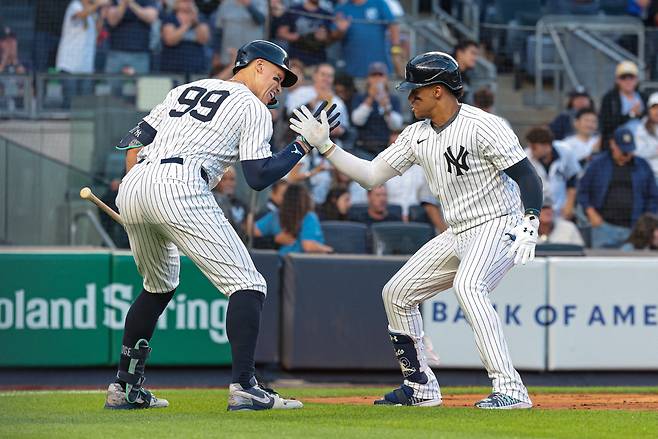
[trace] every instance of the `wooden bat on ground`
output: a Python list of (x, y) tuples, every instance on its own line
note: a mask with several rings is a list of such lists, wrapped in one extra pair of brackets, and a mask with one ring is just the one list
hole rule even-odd
[(88, 200), (95, 204), (108, 215), (117, 222), (123, 226), (123, 221), (120, 215), (109, 207), (105, 203), (95, 196), (89, 187), (83, 187), (80, 192), (80, 198)]

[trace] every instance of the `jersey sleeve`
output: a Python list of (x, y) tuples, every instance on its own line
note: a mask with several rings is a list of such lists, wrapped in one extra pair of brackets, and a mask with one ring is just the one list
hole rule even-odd
[(378, 157), (380, 157), (401, 175), (409, 169), (414, 164), (418, 164), (414, 151), (412, 149), (412, 136), (413, 124), (402, 131), (395, 142), (379, 154)]
[(520, 144), (519, 139), (508, 124), (501, 117), (491, 116), (478, 125), (477, 134), (477, 140), (479, 147), (483, 149), (485, 157), (499, 170), (504, 170), (512, 166), (527, 157), (527, 156)]
[(168, 111), (167, 110), (171, 109), (171, 102), (176, 99), (174, 98), (178, 92), (178, 88), (174, 88), (168, 93), (163, 102), (154, 107), (148, 115), (142, 119), (157, 131), (168, 115)]
[(244, 109), (241, 126), (241, 132), (239, 142), (239, 154), (240, 160), (256, 160), (270, 157), (272, 154), (269, 142), (273, 132), (272, 121), (271, 114), (267, 108), (254, 100), (250, 99)]

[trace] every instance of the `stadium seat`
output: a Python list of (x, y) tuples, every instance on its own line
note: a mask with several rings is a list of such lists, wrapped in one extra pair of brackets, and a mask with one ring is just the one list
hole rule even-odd
[(378, 255), (407, 254), (412, 254), (434, 237), (434, 230), (430, 225), (419, 223), (387, 222), (384, 222), (371, 225), (374, 253)]
[(361, 223), (346, 221), (323, 221), (321, 225), (325, 240), (325, 244), (331, 246), (336, 253), (344, 253), (363, 254), (367, 253), (367, 226)]
[[(363, 215), (368, 209), (368, 205), (366, 204), (356, 203), (358, 204), (353, 204), (350, 208), (348, 212), (348, 218), (352, 219), (353, 218), (357, 218)], [(397, 214), (398, 217), (402, 218), (402, 208), (400, 205), (390, 204), (387, 207), (388, 211), (393, 214)]]
[(578, 225), (578, 229), (584, 241), (587, 248), (591, 248), (592, 236), (592, 229), (591, 225), (587, 224), (588, 225)]
[(412, 222), (426, 223), (430, 223), (429, 217), (428, 217), (424, 207), (421, 205), (410, 205), (409, 208), (409, 221)]
[(544, 244), (538, 244), (536, 247), (536, 256), (585, 256), (584, 247), (579, 245), (569, 244), (555, 244), (548, 243)]

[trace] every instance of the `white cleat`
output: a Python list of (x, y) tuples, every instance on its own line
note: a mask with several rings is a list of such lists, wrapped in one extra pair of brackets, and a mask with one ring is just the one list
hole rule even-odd
[(304, 407), (300, 401), (292, 399), (285, 399), (273, 390), (261, 387), (254, 378), (252, 378), (253, 386), (249, 388), (245, 389), (238, 383), (230, 384), (229, 389), (228, 406), (227, 411), (256, 410), (281, 409), (298, 409)]
[(129, 402), (126, 397), (126, 393), (119, 383), (111, 383), (108, 388), (105, 405), (105, 409), (135, 409), (158, 408), (164, 408), (170, 406), (167, 400), (155, 397), (152, 393), (145, 389), (140, 389), (139, 394), (134, 402)]
[(482, 409), (493, 410), (527, 409), (533, 408), (531, 402), (522, 401), (510, 396), (498, 392), (494, 392), (487, 397), (476, 403), (475, 402), (475, 407)]

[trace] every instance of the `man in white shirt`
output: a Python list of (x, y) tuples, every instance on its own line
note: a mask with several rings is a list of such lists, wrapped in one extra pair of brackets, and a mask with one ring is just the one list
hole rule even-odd
[(538, 231), (539, 237), (538, 243), (561, 244), (571, 244), (583, 246), (585, 245), (584, 241), (578, 229), (575, 224), (571, 222), (558, 217), (554, 214), (552, 199), (545, 197), (543, 206), (540, 213), (540, 223)]
[[(69, 4), (65, 13), (60, 41), (57, 54), (56, 63), (57, 70), (63, 73), (76, 74), (86, 74), (94, 72), (94, 64), (97, 32), (96, 25), (96, 13), (98, 9), (108, 4), (108, 0), (72, 0)], [(64, 93), (64, 106), (69, 108), (71, 95), (78, 94), (91, 93), (91, 82), (87, 80), (76, 80), (72, 79), (63, 81)]]
[(330, 64), (320, 64), (316, 67), (312, 77), (312, 85), (304, 85), (296, 88), (287, 96), (285, 105), (287, 114), (291, 115), (294, 110), (300, 108), (303, 104), (314, 111), (323, 101), (327, 101), (329, 105), (336, 104), (336, 111), (340, 112), (339, 120), (341, 125), (331, 132), (331, 136), (340, 138), (350, 125), (349, 114), (344, 103), (341, 98), (336, 95), (333, 89), (333, 85), (335, 74), (335, 70)]
[(564, 145), (573, 153), (574, 157), (582, 166), (589, 160), (592, 154), (600, 151), (601, 141), (601, 137), (597, 134), (598, 126), (598, 114), (591, 108), (586, 108), (578, 111), (575, 116), (573, 126), (574, 124), (575, 134), (569, 136), (559, 143)]

